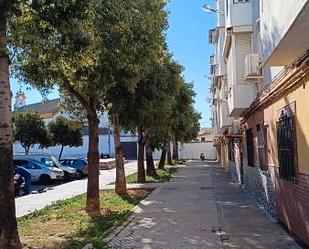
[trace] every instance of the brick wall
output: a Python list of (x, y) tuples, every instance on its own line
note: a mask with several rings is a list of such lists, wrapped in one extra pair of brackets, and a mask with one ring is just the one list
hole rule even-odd
[(309, 246), (309, 175), (298, 175), (297, 183), (292, 183), (281, 179), (276, 177), (277, 206), (277, 214), (278, 220), (286, 226), (289, 231), (293, 234), (301, 241)]

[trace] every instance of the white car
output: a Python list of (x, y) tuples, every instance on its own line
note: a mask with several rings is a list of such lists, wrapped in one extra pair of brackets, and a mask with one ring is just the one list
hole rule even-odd
[(15, 167), (21, 166), (28, 170), (31, 174), (31, 181), (34, 182), (39, 182), (43, 184), (45, 184), (49, 183), (53, 180), (57, 180), (65, 178), (64, 177), (64, 172), (60, 169), (56, 167), (49, 167), (40, 163), (33, 161), (30, 159), (18, 159), (14, 158), (14, 163)]
[(71, 167), (69, 167), (61, 165), (59, 161), (54, 157), (50, 155), (46, 154), (29, 154), (27, 155), (14, 155), (14, 158), (19, 159), (30, 159), (37, 162), (42, 164), (48, 167), (55, 167), (61, 169), (64, 173), (64, 178), (65, 180), (74, 179), (78, 178), (79, 174), (78, 175), (77, 170)]

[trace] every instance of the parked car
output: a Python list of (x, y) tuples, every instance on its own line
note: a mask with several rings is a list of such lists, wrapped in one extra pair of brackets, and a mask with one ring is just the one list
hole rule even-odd
[(77, 158), (73, 159), (61, 159), (60, 162), (63, 166), (67, 166), (70, 167), (75, 168), (80, 175), (80, 179), (81, 178), (88, 175), (88, 164), (87, 159), (80, 158)]
[(63, 179), (64, 175), (64, 172), (60, 169), (56, 167), (51, 167), (32, 160), (33, 159), (22, 158), (24, 159), (15, 159), (15, 155), (14, 158), (14, 163), (15, 167), (21, 166), (30, 171), (31, 175), (31, 181), (34, 182), (39, 182), (43, 184), (47, 184), (51, 182), (52, 180)]
[(74, 179), (78, 178), (78, 175), (77, 170), (71, 167), (61, 165), (60, 163), (55, 157), (48, 154), (30, 154), (26, 155), (16, 155), (13, 157), (17, 159), (20, 158), (24, 159), (25, 158), (33, 160), (45, 165), (45, 166), (50, 167), (58, 168), (62, 170), (64, 174), (64, 179), (67, 180)]
[(14, 174), (14, 184), (15, 196), (21, 196), (25, 194), (25, 190), (26, 182), (24, 177), (15, 171)]

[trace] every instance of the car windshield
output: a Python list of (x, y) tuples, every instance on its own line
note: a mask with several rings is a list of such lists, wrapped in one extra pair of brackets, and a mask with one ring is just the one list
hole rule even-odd
[(48, 157), (41, 158), (41, 162), (45, 165), (49, 167), (55, 167), (60, 168), (61, 166), (61, 165), (57, 160), (57, 159), (52, 156)]

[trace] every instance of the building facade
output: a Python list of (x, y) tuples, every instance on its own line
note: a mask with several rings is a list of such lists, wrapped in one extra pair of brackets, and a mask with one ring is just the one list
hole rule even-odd
[[(218, 20), (225, 20), (224, 24), (217, 22), (217, 28), (210, 31), (210, 37), (217, 37), (212, 34), (218, 29), (222, 30), (223, 46), (219, 45), (220, 39), (210, 39), (211, 43), (215, 46), (215, 56), (222, 56), (226, 69), (225, 97), (224, 102), (228, 110), (225, 114), (219, 107), (223, 101), (219, 96), (221, 91), (220, 76), (217, 72), (212, 73), (213, 115), (213, 124), (216, 130), (215, 143), (221, 163), (235, 180), (244, 185), (245, 189), (252, 194), (268, 213), (274, 217), (302, 243), (309, 246), (309, 112), (305, 109), (309, 102), (309, 52), (309, 5), (308, 0), (296, 0), (286, 1), (274, 0), (270, 1), (260, 0), (216, 0)], [(229, 122), (228, 128), (222, 129), (221, 120), (222, 114)], [(213, 67), (219, 67), (216, 62)]]

